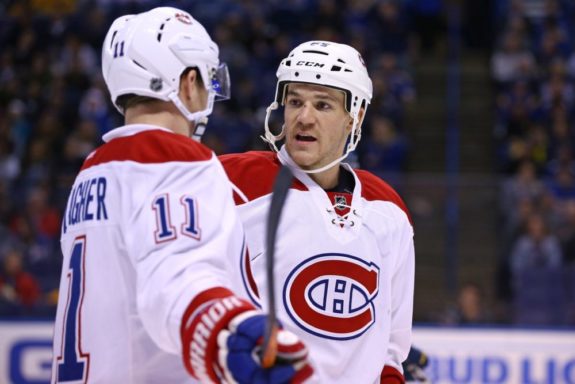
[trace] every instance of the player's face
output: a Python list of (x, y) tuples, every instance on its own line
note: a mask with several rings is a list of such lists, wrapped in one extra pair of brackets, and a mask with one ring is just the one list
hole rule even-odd
[(296, 164), (303, 169), (309, 170), (316, 169), (328, 164), (342, 155), (344, 146), (351, 129), (352, 120), (344, 105), (345, 96), (343, 92), (332, 88), (313, 84), (289, 83), (285, 102), (284, 117), (286, 133), (286, 147), (289, 154)]

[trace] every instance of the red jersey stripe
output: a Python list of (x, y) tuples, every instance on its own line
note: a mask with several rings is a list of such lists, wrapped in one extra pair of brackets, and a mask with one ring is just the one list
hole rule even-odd
[(203, 161), (209, 160), (212, 156), (211, 150), (199, 143), (185, 136), (161, 130), (147, 130), (133, 135), (115, 138), (96, 149), (84, 162), (82, 170), (98, 165), (114, 161), (132, 161), (143, 164), (173, 162), (178, 161), (186, 162)]

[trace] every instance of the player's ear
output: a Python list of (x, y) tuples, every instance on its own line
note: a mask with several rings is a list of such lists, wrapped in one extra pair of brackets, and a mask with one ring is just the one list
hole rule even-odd
[[(360, 127), (361, 127), (365, 114), (366, 109), (362, 107), (358, 112), (357, 122), (357, 126)], [(353, 120), (350, 116), (350, 120), (347, 127), (348, 131), (351, 131), (353, 123)]]
[(180, 96), (185, 100), (191, 100), (196, 88), (199, 84), (198, 79), (198, 71), (192, 68), (187, 68), (182, 74), (180, 78)]
[(365, 116), (366, 109), (363, 107), (359, 109), (358, 113), (357, 122), (357, 126), (360, 127), (361, 127)]

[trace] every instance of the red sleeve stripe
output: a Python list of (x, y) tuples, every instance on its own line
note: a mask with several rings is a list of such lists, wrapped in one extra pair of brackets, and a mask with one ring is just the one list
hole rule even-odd
[(215, 287), (204, 291), (196, 296), (189, 305), (184, 313), (180, 328), (180, 333), (182, 338), (184, 334), (189, 325), (190, 318), (205, 304), (214, 300), (220, 299), (234, 295), (229, 289), (222, 287)]
[(221, 330), (227, 326), (230, 320), (240, 313), (254, 309), (253, 305), (247, 301), (231, 294), (229, 290), (220, 287), (216, 287), (199, 294), (192, 302), (183, 317), (181, 329), (182, 351), (183, 364), (191, 375), (203, 382), (218, 382), (218, 377), (215, 367), (218, 360), (217, 354), (218, 348), (217, 338)]
[(90, 154), (82, 166), (82, 170), (98, 165), (114, 161), (131, 161), (144, 164), (172, 162), (179, 161), (183, 162), (206, 161), (212, 158), (212, 152), (205, 146), (185, 136), (161, 130), (147, 130), (136, 134), (128, 136), (116, 138), (103, 145)]

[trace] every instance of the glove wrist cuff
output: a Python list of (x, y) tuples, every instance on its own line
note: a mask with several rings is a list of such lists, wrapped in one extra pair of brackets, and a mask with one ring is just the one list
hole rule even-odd
[(215, 367), (217, 363), (217, 336), (222, 329), (226, 328), (231, 319), (240, 313), (254, 309), (253, 305), (247, 301), (234, 296), (217, 299), (198, 312), (189, 325), (182, 333), (182, 341), (184, 358), (184, 362), (187, 370), (197, 379), (204, 381), (218, 382), (219, 380)]

